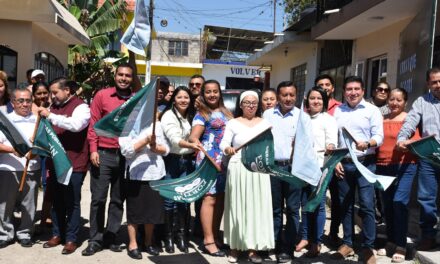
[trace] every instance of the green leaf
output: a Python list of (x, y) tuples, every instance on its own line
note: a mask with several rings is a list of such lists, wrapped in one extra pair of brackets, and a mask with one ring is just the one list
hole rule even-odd
[(69, 12), (78, 20), (80, 19), (81, 13), (81, 9), (77, 6), (70, 6), (69, 8)]

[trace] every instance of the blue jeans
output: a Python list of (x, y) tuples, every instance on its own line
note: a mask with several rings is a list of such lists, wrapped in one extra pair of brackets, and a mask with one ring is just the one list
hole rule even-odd
[(420, 225), (422, 232), (422, 239), (430, 239), (435, 238), (436, 234), (434, 227), (437, 223), (438, 213), (436, 203), (438, 187), (438, 182), (440, 174), (440, 168), (436, 167), (425, 161), (421, 160), (419, 161), (418, 184), (418, 201), (420, 205), (421, 209), (420, 214)]
[[(167, 173), (164, 179), (174, 179), (186, 176), (187, 175), (194, 171), (194, 159), (184, 158), (180, 155), (170, 153), (168, 156), (164, 157), (165, 165), (167, 169)], [(185, 203), (177, 203), (170, 199), (164, 199), (164, 204), (165, 210), (172, 210), (177, 208), (186, 210), (189, 204)]]
[(66, 186), (57, 182), (56, 177), (54, 172), (51, 172), (53, 176), (51, 178), (54, 188), (54, 200), (51, 214), (53, 223), (52, 232), (53, 236), (57, 236), (60, 237), (67, 242), (77, 242), (77, 236), (80, 228), (81, 212), (80, 202), (81, 200), (81, 189), (86, 172), (73, 172), (68, 185)]
[[(326, 219), (325, 204), (326, 197), (324, 196), (318, 208), (313, 212), (307, 213), (302, 210), (301, 217), (301, 239), (306, 240), (313, 243), (320, 244), (322, 243), (322, 238), (324, 231), (324, 227)], [(301, 201), (303, 208), (307, 202), (308, 198), (312, 192), (314, 187), (309, 185), (302, 189), (302, 194)]]
[[(362, 176), (353, 163), (342, 163), (345, 174), (343, 179), (338, 178), (339, 199), (341, 204), (341, 215), (344, 235), (343, 238), (343, 243), (353, 248), (354, 222), (354, 207), (356, 187), (358, 188), (360, 215), (362, 219), (362, 226), (363, 242), (362, 247), (373, 248), (376, 234), (375, 213), (374, 185), (370, 183)], [(374, 158), (370, 158), (361, 163), (371, 171), (374, 172), (376, 167)]]
[[(281, 180), (275, 177), (271, 176), (270, 180), (271, 182), (272, 203), (273, 209), (273, 217), (275, 241), (276, 245), (276, 250), (278, 253), (282, 252), (291, 255), (294, 249), (299, 228), (299, 211), (301, 199), (301, 188), (296, 188), (288, 183)], [(282, 239), (283, 219), (283, 210), (284, 200), (286, 204), (286, 228), (284, 236), (284, 240)], [(290, 166), (280, 167), (279, 168), (286, 171), (290, 171)]]
[(392, 176), (396, 176), (397, 178), (393, 183), (383, 194), (385, 210), (386, 230), (388, 241), (395, 244), (400, 247), (406, 247), (406, 241), (408, 226), (408, 206), (410, 198), (412, 183), (417, 171), (417, 164), (401, 164), (399, 165), (377, 166), (377, 174)]

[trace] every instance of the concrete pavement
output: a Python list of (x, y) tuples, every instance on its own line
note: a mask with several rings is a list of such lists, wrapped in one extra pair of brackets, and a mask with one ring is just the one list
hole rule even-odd
[[(116, 253), (106, 250), (99, 252), (93, 256), (85, 257), (81, 256), (81, 251), (87, 246), (89, 209), (91, 196), (90, 193), (89, 178), (87, 175), (82, 189), (81, 214), (84, 225), (81, 229), (79, 239), (82, 244), (76, 252), (70, 255), (61, 255), (62, 246), (48, 249), (44, 249), (42, 246), (50, 237), (50, 233), (45, 233), (41, 235), (35, 236), (35, 245), (31, 248), (23, 248), (17, 243), (0, 250), (0, 263), (10, 264), (37, 263), (87, 264), (104, 263), (165, 263), (169, 264), (178, 263), (192, 263), (199, 264), (212, 263), (214, 264), (227, 263), (227, 258), (220, 258), (212, 257), (202, 253), (198, 250), (195, 242), (191, 241), (192, 246), (189, 254), (181, 254), (177, 249), (175, 254), (162, 253), (157, 257), (152, 257), (144, 252), (142, 261), (134, 260), (127, 256), (126, 252)], [(313, 259), (309, 259), (303, 256), (303, 252), (299, 253), (295, 253), (295, 258), (292, 263), (357, 263), (358, 255), (355, 256), (345, 261), (331, 261), (329, 255), (333, 252), (323, 244), (322, 253), (320, 257)], [(127, 239), (125, 220), (124, 215), (123, 225), (121, 229), (120, 236), (121, 242), (125, 242)], [(392, 263), (390, 257), (378, 257), (378, 264)], [(238, 263), (249, 263), (245, 254), (243, 254)], [(41, 211), (42, 192), (39, 193), (38, 211)], [(266, 259), (263, 263), (275, 263), (273, 254), (270, 259)], [(416, 263), (413, 261), (407, 261), (404, 263)], [(440, 254), (434, 252), (435, 256)], [(330, 222), (327, 221), (327, 228)]]

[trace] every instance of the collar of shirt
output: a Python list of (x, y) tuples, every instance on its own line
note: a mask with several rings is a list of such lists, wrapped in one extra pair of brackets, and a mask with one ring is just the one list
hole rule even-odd
[(367, 103), (365, 100), (366, 99), (362, 99), (355, 107), (351, 107), (347, 102), (344, 103), (339, 107), (344, 108), (347, 110), (353, 111), (360, 108), (365, 108)]
[(15, 111), (14, 111), (9, 114), (11, 120), (15, 122), (36, 122), (36, 116), (31, 112), (28, 116), (24, 117), (17, 114), (16, 113)]
[(433, 95), (432, 92), (429, 92), (429, 100), (433, 103), (440, 103), (440, 100)]
[(119, 94), (117, 88), (115, 87), (111, 88), (113, 89), (112, 94), (111, 92), (110, 96), (114, 97), (116, 96), (120, 98), (121, 99), (126, 99), (124, 100), (131, 98), (129, 97), (133, 96), (133, 92), (129, 93), (131, 94), (127, 96), (123, 96)]
[(283, 115), (282, 113), (279, 105), (277, 105), (274, 109), (274, 114), (280, 115), (282, 117), (292, 116), (294, 115), (295, 107), (295, 106), (288, 112), (287, 113)]

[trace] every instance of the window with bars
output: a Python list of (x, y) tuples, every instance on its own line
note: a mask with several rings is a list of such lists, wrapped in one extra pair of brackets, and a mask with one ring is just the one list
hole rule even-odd
[(188, 56), (188, 41), (169, 41), (169, 45), (168, 52), (169, 55), (178, 56)]
[(293, 83), (294, 83), (297, 89), (297, 97), (296, 106), (300, 107), (304, 97), (306, 83), (307, 69), (307, 64), (305, 63), (303, 64), (298, 66), (291, 69), (291, 79)]
[(42, 70), (46, 75), (46, 81), (50, 82), (52, 80), (56, 78), (64, 76), (66, 72), (63, 66), (56, 57), (49, 53), (45, 52), (41, 52), (36, 54), (35, 55), (34, 68)]

